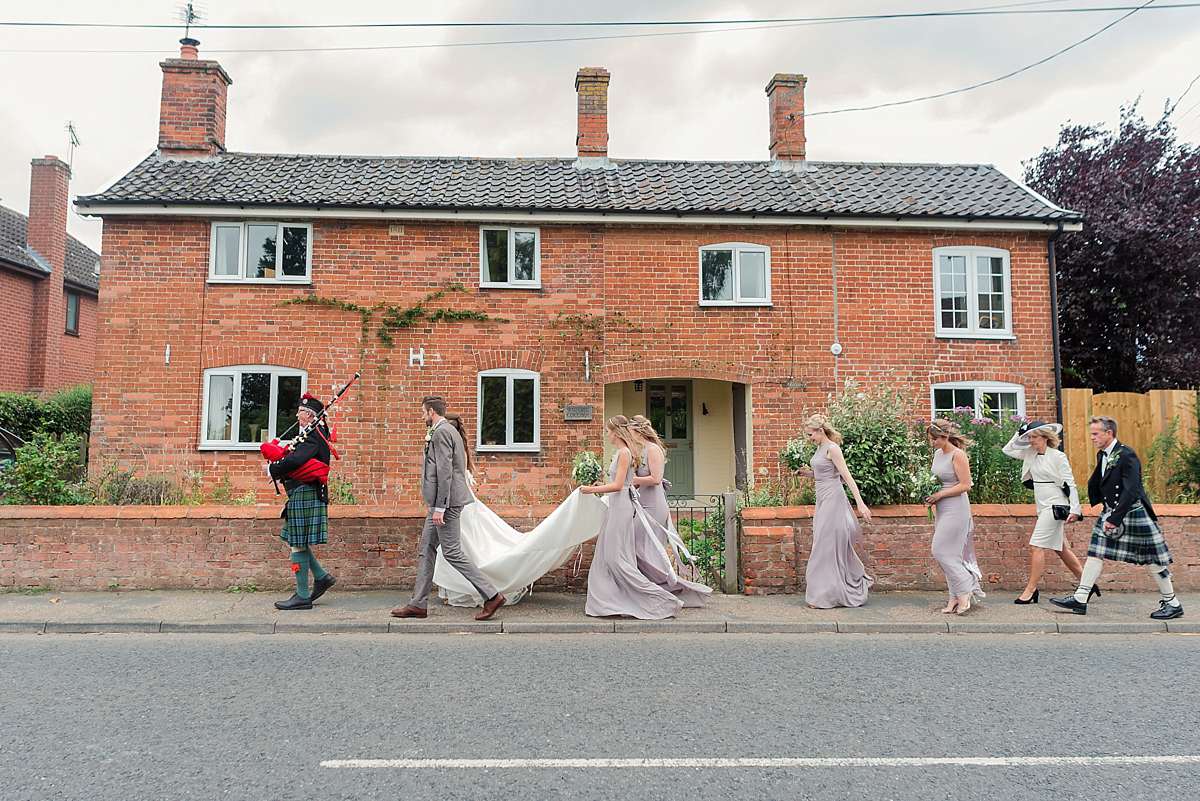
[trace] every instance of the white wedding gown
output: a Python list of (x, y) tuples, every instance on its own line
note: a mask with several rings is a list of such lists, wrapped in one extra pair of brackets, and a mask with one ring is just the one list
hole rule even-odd
[[(581, 543), (596, 537), (604, 521), (608, 505), (594, 494), (585, 494), (576, 489), (553, 513), (528, 533), (515, 530), (479, 500), (464, 507), (460, 519), (461, 546), (464, 552), (506, 598), (506, 604), (511, 605), (523, 598), (537, 579), (567, 562)], [(470, 583), (443, 558), (439, 547), (434, 574), (440, 596), (454, 606), (481, 607), (483, 600)]]

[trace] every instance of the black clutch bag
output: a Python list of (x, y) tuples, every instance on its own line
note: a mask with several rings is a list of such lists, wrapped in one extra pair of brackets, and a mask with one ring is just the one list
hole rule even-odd
[(1051, 507), (1053, 519), (1066, 521), (1070, 514), (1070, 507), (1066, 505), (1052, 505)]

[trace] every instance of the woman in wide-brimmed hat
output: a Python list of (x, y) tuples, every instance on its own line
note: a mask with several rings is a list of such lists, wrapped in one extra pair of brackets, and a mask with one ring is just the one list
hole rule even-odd
[(1081, 561), (1069, 548), (1065, 539), (1064, 524), (1075, 522), (1083, 516), (1074, 478), (1066, 455), (1058, 449), (1062, 428), (1061, 424), (1032, 421), (1021, 426), (1002, 452), (1023, 461), (1022, 481), (1034, 490), (1038, 517), (1030, 539), (1031, 553), (1030, 577), (1024, 590), (1014, 603), (1019, 604), (1039, 603), (1038, 585), (1043, 574), (1047, 551), (1055, 552), (1078, 581), (1082, 573)]

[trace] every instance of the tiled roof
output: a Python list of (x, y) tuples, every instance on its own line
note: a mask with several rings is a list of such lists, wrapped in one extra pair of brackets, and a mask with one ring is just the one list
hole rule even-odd
[(229, 205), (417, 210), (468, 210), (693, 214), (700, 215), (874, 216), (936, 219), (1079, 220), (1079, 214), (1054, 207), (989, 165), (874, 164), (809, 162), (800, 169), (782, 169), (770, 162), (702, 162), (613, 160), (603, 167), (580, 168), (573, 159), (495, 159), (320, 156), (226, 153), (208, 159), (190, 160), (151, 155), (101, 194), (79, 197), (76, 204), (100, 212), (102, 206), (126, 204)]
[[(28, 217), (13, 210), (0, 206), (0, 259), (16, 264), (41, 274), (48, 274), (46, 268), (26, 250)], [(100, 278), (93, 271), (101, 256), (68, 234), (66, 244), (66, 278), (81, 286), (98, 291)]]

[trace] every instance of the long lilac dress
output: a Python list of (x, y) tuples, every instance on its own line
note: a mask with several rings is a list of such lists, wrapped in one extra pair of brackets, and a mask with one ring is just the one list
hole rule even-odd
[[(638, 486), (639, 500), (649, 517), (663, 528), (655, 530), (661, 542), (666, 546), (667, 540), (666, 529), (669, 524), (670, 510), (667, 500), (666, 493), (663, 483)], [(651, 474), (647, 456), (650, 448), (659, 446), (651, 444), (647, 446), (642, 455), (642, 464), (637, 468), (635, 475), (645, 477)]]
[[(708, 587), (681, 579), (675, 573), (662, 545), (646, 526), (650, 519), (636, 501), (632, 485), (634, 470), (631, 465), (625, 475), (622, 489), (610, 495), (608, 512), (597, 538), (588, 578), (588, 589), (585, 611), (588, 616), (606, 616), (617, 615), (642, 619), (663, 619), (673, 616), (680, 608), (703, 606), (711, 592)], [(617, 459), (615, 457), (609, 469), (610, 480), (615, 480)]]
[(816, 485), (816, 507), (813, 523), (813, 546), (807, 565), (805, 598), (809, 605), (821, 608), (856, 607), (864, 603), (874, 580), (866, 574), (864, 566), (854, 549), (855, 544), (862, 541), (862, 527), (843, 490), (844, 482), (837, 468), (828, 457), (828, 444), (819, 447), (810, 462)]
[[(946, 575), (949, 595), (952, 600), (967, 594), (986, 597), (979, 582), (982, 575), (977, 564), (973, 533), (973, 522), (968, 494), (962, 494), (940, 498), (936, 503), (936, 518), (935, 531), (932, 543), (932, 553)], [(946, 454), (939, 449), (934, 454), (932, 470), (942, 483), (943, 490), (959, 483), (953, 465), (953, 452)]]

